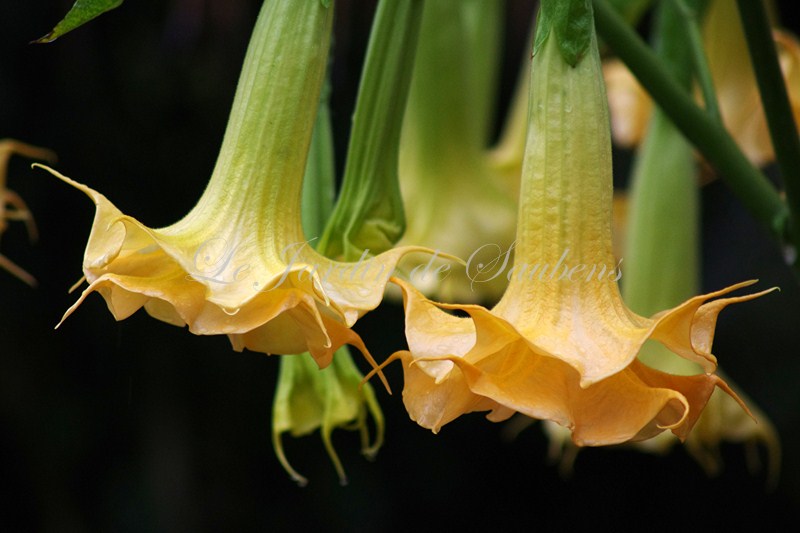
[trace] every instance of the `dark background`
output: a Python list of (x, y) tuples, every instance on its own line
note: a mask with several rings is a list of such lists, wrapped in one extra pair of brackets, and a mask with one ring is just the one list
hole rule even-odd
[[(0, 531), (94, 531), (287, 530), (315, 527), (327, 530), (562, 529), (572, 526), (627, 530), (776, 525), (780, 517), (800, 515), (800, 432), (800, 291), (769, 240), (718, 180), (704, 189), (704, 291), (713, 290), (741, 280), (761, 278), (761, 287), (780, 286), (782, 291), (723, 312), (714, 349), (726, 371), (771, 418), (782, 436), (784, 451), (781, 480), (775, 492), (765, 490), (765, 473), (749, 474), (741, 445), (723, 445), (724, 472), (711, 480), (681, 448), (662, 458), (621, 449), (588, 449), (579, 454), (572, 477), (564, 480), (547, 460), (547, 442), (537, 426), (510, 441), (503, 438), (503, 425), (488, 423), (479, 413), (460, 418), (435, 436), (409, 420), (401, 403), (402, 374), (398, 365), (386, 371), (396, 396), (377, 391), (387, 418), (386, 444), (373, 464), (359, 456), (357, 435), (339, 429), (333, 436), (351, 482), (342, 489), (317, 435), (283, 441), (291, 462), (312, 481), (302, 490), (293, 484), (274, 458), (270, 437), (270, 417), (278, 360), (261, 354), (232, 352), (225, 337), (198, 337), (140, 314), (116, 324), (99, 296), (92, 296), (57, 332), (52, 329), (76, 296), (66, 292), (77, 279), (94, 210), (88, 198), (18, 158), (11, 164), (9, 185), (29, 203), (42, 235), (35, 247), (28, 244), (22, 225), (14, 224), (2, 238), (2, 252), (37, 277), (41, 285), (34, 290), (0, 271)], [(128, 0), (122, 7), (50, 45), (26, 44), (49, 30), (73, 2), (1, 1), (0, 6), (0, 137), (13, 137), (57, 151), (58, 170), (105, 193), (121, 210), (154, 228), (172, 223), (192, 208), (210, 175), (222, 137), (241, 62), (259, 4), (258, 0)], [(333, 108), (338, 153), (343, 153), (374, 2), (351, 0), (337, 3)], [(387, 303), (355, 326), (379, 360), (404, 346), (401, 308)], [(509, 1), (501, 96), (505, 103), (513, 85), (533, 10), (531, 1)], [(797, 19), (784, 12), (784, 22), (798, 32)], [(621, 153), (617, 170), (624, 173), (628, 158)]]

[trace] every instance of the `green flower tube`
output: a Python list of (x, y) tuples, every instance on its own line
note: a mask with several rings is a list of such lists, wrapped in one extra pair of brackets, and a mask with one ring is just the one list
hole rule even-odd
[(516, 218), (516, 204), (499, 170), (492, 165), (487, 148), (494, 101), (501, 3), (469, 0), (444, 0), (426, 3), (418, 52), (400, 146), (400, 184), (407, 215), (407, 230), (401, 243), (421, 245), (463, 258), (467, 266), (432, 259), (426, 264), (403, 262), (410, 272), (410, 281), (428, 295), (444, 301), (492, 302), (499, 298), (508, 282), (500, 270), (512, 247)]

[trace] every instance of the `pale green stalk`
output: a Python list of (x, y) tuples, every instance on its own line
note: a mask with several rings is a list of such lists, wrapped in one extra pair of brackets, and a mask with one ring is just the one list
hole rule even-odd
[(398, 151), (402, 121), (414, 59), (422, 7), (422, 0), (382, 0), (378, 7), (373, 25), (358, 94), (341, 193), (318, 248), (329, 257), (351, 261), (357, 261), (365, 250), (375, 255), (391, 248), (405, 231), (405, 219), (398, 181)]

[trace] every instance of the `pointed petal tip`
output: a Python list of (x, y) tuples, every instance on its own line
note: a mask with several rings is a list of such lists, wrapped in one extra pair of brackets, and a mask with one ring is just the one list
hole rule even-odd
[(32, 164), (32, 168), (38, 168), (46, 171), (55, 177), (73, 187), (81, 191), (92, 199), (96, 203), (102, 199), (105, 200), (105, 197), (101, 194), (93, 189), (66, 176), (58, 171), (46, 165), (38, 163)]
[(723, 390), (727, 394), (733, 399), (734, 399), (737, 403), (756, 424), (758, 421), (753, 413), (746, 404), (736, 392), (729, 386), (725, 380), (714, 374), (715, 382), (716, 386)]
[(388, 394), (392, 396), (392, 391), (382, 371), (387, 365), (396, 360), (401, 359), (401, 352), (396, 352), (391, 355), (382, 363), (373, 367), (362, 379), (359, 386), (360, 388), (377, 374), (381, 377), (381, 380)]
[(82, 283), (86, 281), (86, 277), (84, 274), (79, 280), (68, 289), (68, 294), (71, 294), (76, 290), (82, 285)]

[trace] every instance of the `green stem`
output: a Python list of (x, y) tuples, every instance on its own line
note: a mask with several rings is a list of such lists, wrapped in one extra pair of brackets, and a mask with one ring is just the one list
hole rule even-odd
[(681, 12), (685, 23), (689, 46), (696, 75), (702, 92), (706, 110), (713, 118), (722, 124), (722, 118), (710, 69), (704, 47), (696, 10), (689, 6), (685, 0), (673, 0), (677, 9)]
[(734, 193), (757, 220), (782, 244), (788, 236), (788, 209), (773, 186), (763, 174), (752, 165), (723, 126), (695, 104), (692, 98), (674, 81), (657, 56), (608, 4), (607, 0), (593, 0), (598, 31), (633, 73), (657, 103), (681, 131), (702, 153), (710, 163), (716, 167)]
[[(696, 178), (697, 173), (691, 146), (660, 109), (656, 109), (651, 118), (646, 135), (637, 153), (629, 191), (629, 212), (624, 253), (626, 267), (622, 281), (622, 292), (625, 302), (634, 312), (647, 316), (676, 305), (696, 294), (699, 283), (699, 193)], [(655, 24), (655, 48), (665, 67), (675, 74), (675, 78), (687, 93), (691, 86), (692, 44), (685, 37), (685, 14), (677, 3), (663, 2), (659, 4)], [(639, 355), (659, 353), (650, 348)]]
[(382, 0), (378, 6), (368, 47), (354, 115), (341, 194), (318, 247), (321, 252), (331, 257), (356, 261), (364, 250), (376, 254), (392, 247), (406, 229), (398, 178), (398, 148), (403, 117), (413, 66), (423, 4), (420, 0)]
[(303, 181), (301, 214), (304, 233), (308, 240), (318, 239), (323, 231), (333, 209), (335, 190), (335, 173), (333, 136), (329, 105), (330, 83), (326, 80), (323, 89), (316, 118)]
[(790, 228), (794, 237), (795, 250), (800, 249), (800, 194), (800, 139), (776, 51), (769, 21), (763, 2), (751, 0), (737, 0), (738, 6), (747, 41), (750, 54), (777, 161), (786, 191), (790, 216)]

